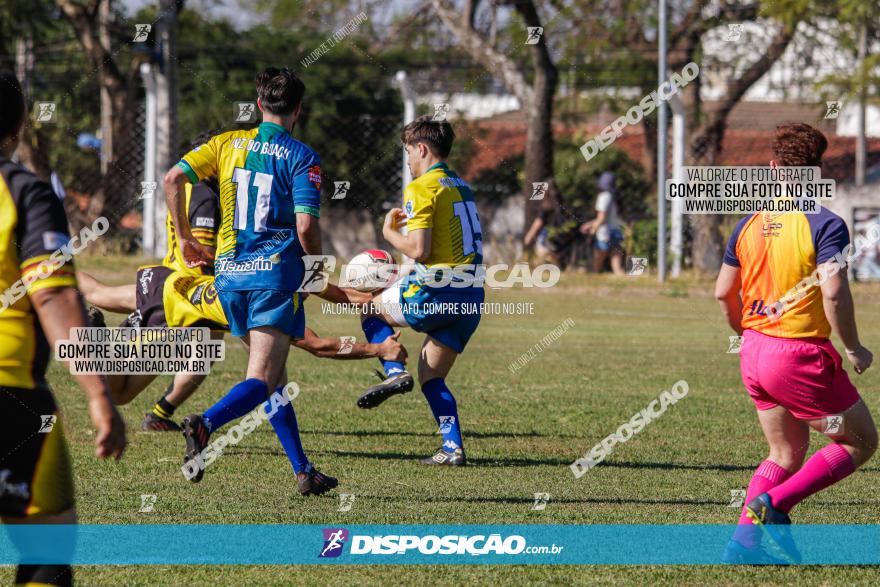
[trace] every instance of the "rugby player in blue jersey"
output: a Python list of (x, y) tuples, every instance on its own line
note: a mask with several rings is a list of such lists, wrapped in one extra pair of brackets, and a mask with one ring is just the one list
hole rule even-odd
[[(213, 175), (219, 179), (221, 220), (215, 265), (215, 286), (233, 335), (243, 338), (249, 353), (246, 377), (205, 413), (189, 416), (182, 422), (186, 442), (185, 463), (195, 458), (208, 445), (210, 434), (232, 420), (240, 418), (267, 400), (272, 390), (281, 391), (286, 382), (286, 361), (291, 339), (304, 337), (305, 320), (299, 288), (304, 274), (303, 255), (321, 255), (319, 220), (321, 169), (318, 154), (290, 135), (301, 110), (305, 86), (292, 70), (268, 68), (256, 76), (257, 105), (262, 114), (262, 123), (255, 129), (222, 133), (188, 154), (164, 176), (165, 192), (183, 258), (189, 266), (206, 265), (213, 257), (194, 236), (182, 205), (185, 182), (195, 183)], [(336, 479), (316, 471), (304, 453), (292, 402), (269, 418), (296, 474), (298, 489), (302, 495), (319, 495), (337, 486)], [(204, 471), (199, 470), (191, 481), (200, 481)]]

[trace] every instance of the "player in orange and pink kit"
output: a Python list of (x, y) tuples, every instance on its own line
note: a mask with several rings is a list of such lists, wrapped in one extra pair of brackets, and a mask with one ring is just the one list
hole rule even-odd
[[(842, 366), (842, 359), (829, 340), (832, 330), (838, 334), (858, 375), (871, 365), (872, 353), (860, 344), (845, 267), (840, 265), (850, 241), (846, 224), (840, 217), (823, 208), (817, 215), (798, 212), (757, 214), (739, 221), (727, 246), (715, 293), (731, 327), (744, 338), (740, 352), (742, 380), (757, 408), (758, 418), (770, 448), (769, 457), (759, 466), (751, 480), (737, 530), (725, 553), (725, 562), (764, 562), (797, 563), (801, 559), (788, 528), (790, 510), (807, 497), (845, 478), (871, 457), (877, 447), (877, 432), (869, 411)], [(777, 126), (772, 166), (819, 166), (828, 141), (818, 130), (800, 122)], [(833, 442), (818, 451), (804, 464), (811, 427), (827, 435)], [(762, 550), (759, 529), (769, 537), (768, 552)]]

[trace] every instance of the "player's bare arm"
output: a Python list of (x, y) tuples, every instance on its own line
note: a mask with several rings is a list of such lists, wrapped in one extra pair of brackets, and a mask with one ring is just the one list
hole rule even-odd
[(818, 269), (829, 276), (820, 286), (822, 292), (824, 312), (829, 322), (844, 344), (847, 357), (854, 367), (856, 372), (860, 374), (870, 367), (873, 359), (872, 353), (860, 343), (854, 312), (854, 305), (846, 272), (841, 270), (835, 272), (828, 267), (832, 263), (826, 263)]
[(715, 296), (729, 325), (738, 335), (742, 335), (743, 329), (741, 324), (742, 316), (742, 300), (740, 295), (741, 285), (741, 273), (739, 268), (723, 263), (716, 282), (715, 291)]
[(304, 338), (291, 342), (292, 345), (304, 350), (318, 357), (345, 360), (376, 358), (394, 361), (406, 362), (408, 354), (404, 346), (398, 340), (401, 332), (396, 333), (380, 343), (346, 343), (338, 339), (331, 339), (319, 337), (314, 331), (307, 327)]
[[(73, 376), (84, 390), (88, 398), (90, 418), (97, 429), (95, 441), (96, 455), (100, 458), (114, 457), (118, 460), (123, 454), (126, 444), (125, 425), (115, 408), (111, 400), (106, 380), (103, 376), (79, 374)], [(40, 289), (29, 296), (38, 316), (50, 347), (54, 348), (55, 341), (69, 339), (70, 329), (87, 326), (84, 309), (78, 291), (71, 287)]]
[(428, 258), (431, 252), (431, 229), (419, 229), (410, 231), (405, 235), (399, 231), (406, 223), (406, 214), (401, 208), (394, 208), (386, 214), (383, 230), (383, 236), (394, 248), (411, 258), (420, 262)]
[(319, 218), (307, 213), (296, 213), (296, 226), (299, 240), (306, 255), (320, 255), (322, 250)]
[(189, 267), (206, 266), (213, 258), (213, 251), (210, 251), (193, 236), (189, 222), (188, 215), (185, 209), (185, 184), (190, 181), (185, 172), (176, 166), (168, 171), (164, 178), (164, 186), (167, 206), (175, 227), (182, 256)]
[(374, 298), (374, 292), (361, 292), (352, 288), (342, 287), (329, 283), (327, 287), (324, 291), (314, 294), (327, 301), (340, 304), (367, 304)]
[(87, 302), (105, 311), (127, 314), (136, 311), (136, 284), (129, 284), (118, 286), (110, 286), (101, 282), (88, 273), (77, 270), (76, 275), (79, 288)]

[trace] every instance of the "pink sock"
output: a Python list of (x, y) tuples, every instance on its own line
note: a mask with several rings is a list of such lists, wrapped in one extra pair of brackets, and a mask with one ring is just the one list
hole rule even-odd
[(853, 473), (855, 469), (854, 463), (851, 456), (841, 444), (832, 443), (815, 453), (800, 470), (783, 483), (768, 491), (773, 506), (787, 513), (797, 504), (813, 494), (843, 479)]
[[(791, 475), (788, 471), (769, 459), (761, 463), (753, 475), (748, 487), (745, 501), (746, 505), (755, 497), (772, 489), (787, 479)], [(744, 505), (738, 524), (745, 526), (736, 530), (733, 538), (741, 544), (752, 549), (756, 545), (759, 532), (754, 532), (751, 520), (746, 515), (746, 509)]]

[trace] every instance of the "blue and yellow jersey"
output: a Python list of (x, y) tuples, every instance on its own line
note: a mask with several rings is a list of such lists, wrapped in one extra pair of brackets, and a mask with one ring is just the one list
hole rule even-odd
[(820, 287), (811, 277), (817, 266), (829, 261), (844, 250), (850, 241), (846, 223), (838, 216), (824, 208), (817, 214), (805, 214), (798, 212), (757, 214), (743, 219), (738, 223), (729, 241), (724, 257), (724, 264), (741, 268), (743, 311), (742, 326), (771, 336), (785, 338), (829, 338), (831, 327), (825, 315)]
[[(218, 195), (208, 181), (203, 181), (195, 184), (186, 183), (185, 188), (185, 206), (193, 236), (204, 246), (215, 249), (217, 245), (216, 238), (220, 223), (219, 203)], [(167, 250), (162, 265), (172, 270), (195, 275), (200, 275), (213, 273), (213, 268), (205, 267), (188, 267), (180, 254), (172, 218), (170, 212), (166, 217)]]
[(280, 125), (264, 122), (255, 129), (229, 132), (214, 136), (211, 140), (187, 154), (178, 164), (194, 184), (212, 175), (219, 179), (221, 220), (215, 264), (216, 286), (219, 291), (297, 290), (303, 278), (303, 250), (296, 231), (296, 214), (303, 213), (319, 217), (320, 204), (321, 166), (317, 154), (304, 144), (296, 140)]
[(72, 261), (65, 262), (61, 250), (70, 240), (66, 215), (62, 205), (49, 184), (42, 181), (22, 167), (4, 159), (0, 164), (0, 387), (34, 389), (45, 385), (45, 376), (49, 355), (49, 348), (28, 295), (40, 290), (58, 287), (77, 287)]
[(417, 276), (436, 266), (477, 265), (482, 264), (482, 232), (474, 196), (468, 184), (443, 163), (438, 163), (407, 185), (404, 191), (404, 210), (407, 216), (407, 230), (431, 229), (431, 250), (427, 259), (415, 267)]

